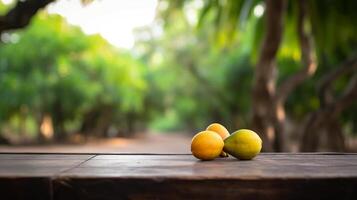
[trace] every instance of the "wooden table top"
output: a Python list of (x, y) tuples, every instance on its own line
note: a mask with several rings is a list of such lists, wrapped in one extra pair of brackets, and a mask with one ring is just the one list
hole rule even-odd
[(255, 199), (294, 199), (309, 198), (328, 199), (332, 198), (345, 199), (357, 199), (357, 154), (321, 153), (296, 153), (262, 153), (253, 160), (249, 161), (241, 161), (231, 157), (227, 158), (220, 158), (213, 161), (199, 161), (191, 155), (183, 154), (83, 154), (42, 154), (0, 153), (0, 194), (7, 199), (97, 199), (179, 199), (183, 198), (208, 199), (228, 199), (232, 198)]

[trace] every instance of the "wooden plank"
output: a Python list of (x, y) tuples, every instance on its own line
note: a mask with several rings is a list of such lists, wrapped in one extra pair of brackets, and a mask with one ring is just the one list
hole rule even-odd
[[(0, 154), (0, 199), (52, 199), (56, 200), (69, 199), (230, 199), (234, 198), (239, 199), (357, 199), (357, 154), (336, 154), (332, 153), (318, 154), (280, 154), (269, 153), (261, 154), (252, 161), (242, 161), (232, 158), (222, 158), (207, 162), (200, 161), (189, 155), (139, 155), (121, 154), (117, 155), (57, 154)], [(35, 196), (25, 196), (30, 192)], [(37, 198), (42, 192), (44, 197)]]
[(173, 156), (165, 155), (99, 155), (77, 167), (64, 173), (54, 181), (54, 198), (59, 200), (66, 199), (234, 199), (347, 199), (357, 199), (357, 155), (336, 155), (300, 154), (262, 154), (251, 161), (240, 161), (233, 158), (223, 158), (207, 162), (198, 161), (190, 155), (177, 155)]
[(0, 153), (0, 160), (85, 160), (95, 155), (96, 154), (42, 154), (44, 153), (39, 154), (35, 154), (31, 153), (32, 154), (20, 153)]
[(24, 154), (0, 154), (0, 199), (4, 200), (9, 199), (13, 200), (20, 199), (33, 199), (52, 200), (52, 178), (60, 173), (75, 167), (93, 156), (94, 155), (68, 155)]
[(212, 179), (208, 180), (200, 179), (193, 180), (172, 178), (158, 179), (136, 178), (118, 178), (113, 177), (109, 178), (79, 178), (59, 179), (54, 182), (54, 200), (66, 200), (103, 199), (107, 200), (128, 199), (215, 199), (223, 200), (226, 199), (252, 199), (256, 200), (263, 199), (278, 199), (285, 200), (294, 199), (298, 200), (303, 199), (334, 199), (355, 200), (357, 196), (357, 179), (328, 179), (324, 180), (320, 179), (289, 179), (285, 180), (281, 179), (244, 180), (224, 179)]
[(240, 161), (234, 158), (220, 158), (213, 161), (200, 161), (189, 155), (178, 155), (174, 156), (164, 155), (99, 155), (92, 159), (73, 169), (60, 174), (61, 176), (92, 177), (130, 177), (139, 178), (144, 177), (161, 178), (165, 177), (172, 178), (209, 179), (221, 178), (230, 179), (247, 179), (280, 178), (284, 179), (289, 178), (324, 178), (353, 177), (357, 178), (357, 155), (293, 155), (289, 154), (283, 155), (271, 154), (265, 155), (263, 154), (250, 161)]
[(0, 154), (0, 177), (51, 177), (56, 175), (60, 173), (75, 167), (81, 163), (94, 156), (95, 155), (41, 155), (19, 154)]

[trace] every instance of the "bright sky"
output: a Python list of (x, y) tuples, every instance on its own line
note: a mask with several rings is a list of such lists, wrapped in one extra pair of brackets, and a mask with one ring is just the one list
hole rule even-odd
[(47, 9), (50, 13), (56, 13), (65, 17), (69, 23), (80, 26), (86, 34), (99, 33), (106, 39), (115, 46), (128, 49), (132, 47), (134, 43), (134, 39), (133, 32), (134, 28), (151, 24), (154, 20), (157, 3), (157, 0), (95, 0), (88, 5), (83, 6), (80, 2), (80, 0), (57, 0), (56, 2), (48, 6)]

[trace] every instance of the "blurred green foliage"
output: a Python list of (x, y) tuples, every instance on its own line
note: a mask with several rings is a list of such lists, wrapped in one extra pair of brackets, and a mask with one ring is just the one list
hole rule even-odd
[[(251, 90), (253, 73), (259, 51), (259, 47), (264, 31), (263, 16), (259, 12), (259, 8), (264, 9), (264, 1), (256, 0), (240, 0), (222, 1), (218, 0), (196, 1), (174, 1), (162, 0), (158, 7), (159, 27), (163, 27), (163, 36), (155, 37), (156, 27), (141, 30), (144, 40), (138, 40), (136, 48), (144, 52), (143, 56), (144, 62), (154, 66), (168, 74), (172, 73), (184, 80), (181, 89), (176, 88), (176, 98), (167, 92), (161, 92), (166, 96), (172, 97), (172, 101), (166, 106), (168, 115), (162, 117), (167, 124), (174, 125), (171, 121), (186, 122), (191, 127), (202, 127), (213, 121), (219, 121), (225, 124), (231, 129), (249, 126), (251, 106)], [(293, 122), (301, 122), (307, 114), (319, 108), (319, 100), (317, 94), (317, 87), (324, 74), (336, 67), (348, 57), (356, 53), (357, 45), (356, 12), (352, 9), (356, 7), (356, 1), (347, 1), (343, 2), (335, 0), (325, 1), (315, 0), (317, 1), (309, 1), (310, 20), (305, 22), (304, 27), (311, 30), (315, 40), (319, 66), (316, 75), (301, 85), (290, 95), (286, 105), (289, 121)], [(289, 0), (285, 21), (283, 40), (278, 53), (277, 62), (279, 67), (278, 76), (278, 83), (298, 71), (301, 67), (301, 55), (297, 32), (297, 2)], [(356, 103), (343, 113), (341, 120), (344, 127), (349, 127), (346, 133), (356, 133), (357, 127), (357, 107)], [(349, 75), (334, 82), (335, 94), (338, 96), (346, 86)], [(159, 56), (162, 58), (160, 63), (150, 62)], [(177, 79), (172, 78), (171, 85), (177, 86)], [(162, 121), (158, 120), (158, 124), (162, 125)], [(169, 121), (170, 116), (173, 120)]]
[(27, 29), (6, 34), (2, 36), (3, 42), (0, 46), (0, 123), (6, 126), (14, 118), (24, 118), (24, 123), (28, 120), (36, 121), (40, 124), (42, 115), (50, 115), (53, 119), (53, 124), (56, 132), (62, 133), (75, 131), (79, 129), (84, 120), (84, 116), (96, 109), (100, 109), (105, 106), (110, 107), (110, 112), (105, 115), (111, 115), (109, 124), (119, 121), (121, 117), (127, 113), (143, 112), (143, 101), (147, 88), (144, 78), (144, 67), (127, 52), (118, 50), (114, 48), (98, 35), (87, 36), (78, 28), (70, 25), (60, 16), (41, 13), (34, 18), (31, 24)]
[[(158, 131), (180, 131), (185, 130), (196, 131), (215, 121), (225, 124), (229, 130), (248, 126), (251, 112), (251, 92), (253, 73), (263, 31), (263, 17), (253, 13), (256, 6), (263, 6), (262, 1), (223, 1), (211, 0), (200, 6), (196, 5), (194, 1), (160, 1), (158, 18), (154, 26), (138, 28), (136, 32), (136, 43), (132, 52), (116, 49), (98, 35), (86, 35), (77, 27), (69, 25), (62, 17), (42, 12), (35, 17), (26, 29), (5, 33), (1, 36), (0, 51), (0, 133), (24, 133), (37, 137), (45, 116), (51, 116), (56, 137), (64, 137), (71, 133), (79, 132), (100, 136), (130, 133), (136, 128), (149, 128)], [(316, 92), (316, 85), (323, 74), (333, 68), (356, 49), (357, 34), (356, 18), (349, 18), (340, 13), (347, 12), (350, 17), (357, 14), (352, 8), (355, 3), (339, 7), (337, 1), (321, 6), (324, 1), (311, 1), (311, 8), (316, 8), (311, 25), (316, 41), (319, 63), (319, 67), (316, 75), (297, 88), (289, 98), (286, 107), (290, 121), (300, 121), (310, 112), (319, 108), (319, 103)], [(278, 54), (279, 82), (300, 69), (300, 52), (296, 32), (296, 13), (294, 5), (289, 4), (283, 42)], [(355, 104), (344, 113), (341, 120), (348, 133), (356, 133), (357, 108)], [(335, 81), (335, 92), (340, 93), (347, 83), (347, 76)], [(331, 23), (334, 18), (341, 19), (341, 23)], [(0, 13), (6, 9), (0, 2)], [(233, 12), (242, 9), (241, 13)]]

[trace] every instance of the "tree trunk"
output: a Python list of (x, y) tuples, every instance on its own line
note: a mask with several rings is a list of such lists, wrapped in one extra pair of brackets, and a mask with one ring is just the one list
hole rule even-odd
[(298, 6), (297, 29), (300, 46), (301, 58), (303, 68), (301, 70), (287, 78), (286, 80), (281, 83), (277, 90), (274, 103), (274, 112), (272, 117), (274, 121), (275, 132), (275, 136), (274, 147), (276, 151), (282, 151), (286, 150), (284, 145), (285, 137), (285, 123), (286, 119), (285, 108), (285, 104), (288, 97), (295, 88), (301, 84), (315, 73), (317, 65), (316, 57), (314, 49), (313, 40), (311, 33), (307, 31), (304, 25), (306, 22), (308, 16), (307, 3), (305, 0), (298, 0)]
[(0, 144), (3, 145), (10, 145), (11, 144), (9, 140), (3, 136), (2, 135), (1, 131), (0, 134)]
[(65, 132), (64, 123), (64, 115), (61, 102), (57, 101), (54, 104), (53, 110), (52, 114), (53, 124), (54, 137), (55, 141), (61, 141), (59, 142), (65, 141), (67, 137), (67, 133)]
[[(329, 150), (336, 151), (341, 151), (345, 150), (343, 133), (338, 120), (340, 113), (356, 101), (357, 97), (357, 56), (354, 56), (335, 69), (335, 70), (326, 75), (323, 79), (319, 89), (320, 105), (321, 107), (316, 111), (309, 115), (302, 129), (302, 138), (300, 144), (300, 150), (307, 152), (318, 150), (319, 144), (319, 133), (324, 130), (327, 134), (327, 141)], [(334, 99), (331, 93), (332, 82), (337, 79), (342, 75), (347, 73), (352, 73), (353, 75), (343, 93), (341, 97)]]
[(87, 138), (88, 135), (99, 137), (105, 137), (108, 130), (112, 122), (113, 113), (112, 112), (112, 106), (106, 105), (101, 105), (93, 109), (85, 115), (80, 129), (80, 133), (84, 135)]
[(330, 121), (325, 123), (327, 126), (326, 125), (327, 148), (332, 151), (337, 152), (344, 152), (345, 150), (345, 145), (344, 136), (340, 122), (338, 116), (333, 116)]
[(126, 128), (125, 135), (123, 136), (128, 137), (129, 137), (133, 136), (136, 131), (136, 114), (133, 112), (129, 112), (125, 115), (126, 117), (125, 121), (126, 123)]
[(263, 150), (268, 151), (272, 151), (273, 149), (272, 142), (274, 138), (274, 126), (272, 118), (274, 109), (273, 109), (275, 93), (276, 71), (275, 63), (276, 55), (282, 39), (285, 7), (286, 2), (283, 0), (266, 0), (266, 14), (265, 25), (266, 29), (259, 56), (258, 62), (255, 69), (255, 74), (252, 95), (253, 110), (252, 123), (253, 130), (257, 131), (263, 137)]
[(92, 130), (92, 134), (98, 137), (107, 137), (107, 133), (112, 122), (113, 113), (112, 110), (113, 110), (112, 106), (106, 106), (102, 108), (99, 116), (96, 122), (96, 125), (93, 131)]
[(344, 146), (344, 138), (341, 127), (338, 121), (339, 112), (338, 109), (331, 107), (328, 108), (323, 108), (313, 113), (309, 116), (307, 121), (303, 129), (303, 138), (300, 144), (300, 150), (304, 152), (311, 152), (318, 151), (320, 144), (321, 137), (324, 133), (327, 138), (327, 143), (326, 145), (329, 151), (344, 151), (345, 147)]

